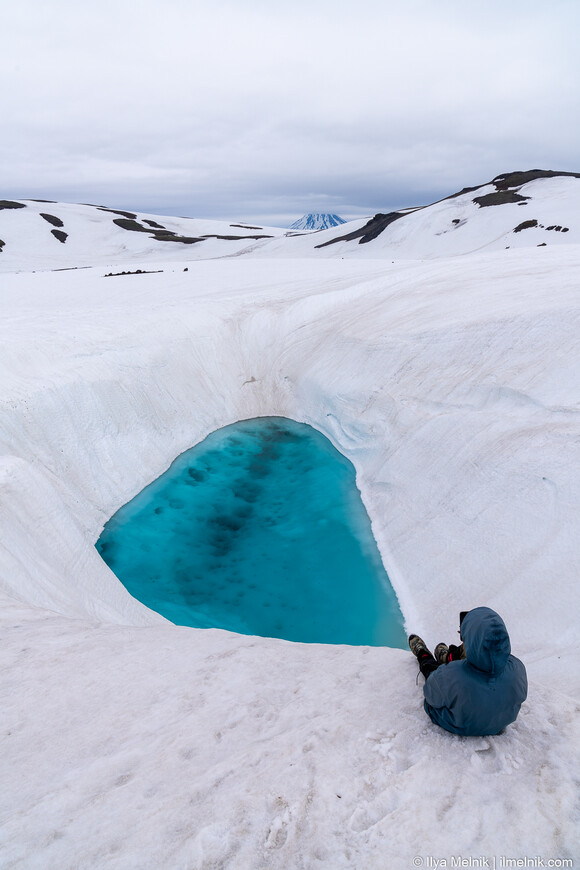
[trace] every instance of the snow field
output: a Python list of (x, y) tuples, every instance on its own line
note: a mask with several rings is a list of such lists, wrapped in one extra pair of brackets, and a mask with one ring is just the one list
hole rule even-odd
[[(416, 855), (542, 854), (547, 857), (577, 857), (577, 667), (568, 653), (578, 628), (577, 520), (580, 498), (577, 383), (580, 247), (572, 245), (417, 263), (366, 261), (237, 259), (160, 266), (162, 274), (104, 278), (105, 270), (5, 275), (0, 288), (5, 334), (1, 395), (0, 558), (4, 660), (0, 698), (6, 717), (1, 734), (0, 866), (82, 868), (406, 868)], [(106, 518), (205, 434), (235, 420), (261, 415), (286, 415), (319, 428), (353, 463), (381, 553), (410, 628), (431, 644), (453, 638), (459, 611), (484, 603), (500, 611), (530, 678), (530, 695), (517, 722), (498, 738), (459, 739), (437, 729), (425, 716), (412, 655), (400, 650), (314, 646), (173, 627), (130, 598), (93, 549)]]
[(570, 812), (576, 795), (569, 752), (579, 737), (574, 702), (534, 683), (517, 722), (498, 738), (456, 738), (434, 727), (425, 717), (410, 655), (400, 650), (294, 645), (281, 641), (247, 638), (216, 631), (198, 632), (176, 627), (128, 627), (92, 624), (13, 604), (3, 609), (3, 631), (13, 676), (5, 710), (11, 733), (3, 737), (19, 778), (3, 790), (3, 867), (63, 867), (160, 868), (406, 867), (414, 855), (574, 854), (577, 832)]

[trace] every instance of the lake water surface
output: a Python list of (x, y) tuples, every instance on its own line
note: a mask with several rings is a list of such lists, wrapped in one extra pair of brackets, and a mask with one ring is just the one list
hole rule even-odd
[(212, 433), (204, 441), (179, 456), (171, 467), (110, 519), (96, 545), (99, 553), (133, 596), (178, 625), (221, 628), (245, 634), (285, 638), (291, 641), (407, 647), (402, 615), (373, 538), (369, 520), (356, 487), (354, 467), (319, 431), (286, 418), (266, 417), (239, 422)]

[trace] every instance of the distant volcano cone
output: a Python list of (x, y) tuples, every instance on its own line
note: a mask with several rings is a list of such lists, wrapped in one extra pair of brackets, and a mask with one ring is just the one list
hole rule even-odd
[(342, 218), (336, 214), (322, 213), (310, 213), (305, 215), (290, 225), (288, 229), (299, 230), (317, 230), (326, 229), (340, 225), (347, 222)]

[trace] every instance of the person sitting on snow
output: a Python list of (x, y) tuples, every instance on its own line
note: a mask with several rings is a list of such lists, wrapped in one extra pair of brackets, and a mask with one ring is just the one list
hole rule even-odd
[(424, 695), (424, 708), (433, 722), (451, 733), (467, 736), (496, 735), (516, 719), (522, 704), (527, 696), (527, 675), (523, 663), (511, 654), (511, 644), (504, 622), (496, 612), (487, 607), (478, 607), (460, 615), (461, 648), (438, 643), (433, 656), (419, 635), (409, 635), (409, 647), (417, 658), (421, 672), (425, 676)]

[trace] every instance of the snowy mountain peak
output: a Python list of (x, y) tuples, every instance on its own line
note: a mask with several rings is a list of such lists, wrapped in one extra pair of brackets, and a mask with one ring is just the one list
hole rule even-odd
[(296, 230), (317, 230), (328, 229), (346, 223), (346, 220), (335, 214), (325, 213), (310, 213), (305, 215), (290, 225), (289, 229)]

